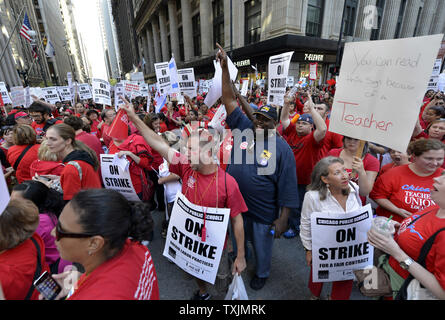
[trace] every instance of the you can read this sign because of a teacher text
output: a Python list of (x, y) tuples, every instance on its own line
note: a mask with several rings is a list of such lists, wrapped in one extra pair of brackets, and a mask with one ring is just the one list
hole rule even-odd
[(395, 150), (405, 152), (410, 141), (417, 119), (443, 36), (443, 34), (430, 36), (403, 39), (346, 43), (331, 116), (330, 131), (354, 138), (373, 142), (386, 146)]

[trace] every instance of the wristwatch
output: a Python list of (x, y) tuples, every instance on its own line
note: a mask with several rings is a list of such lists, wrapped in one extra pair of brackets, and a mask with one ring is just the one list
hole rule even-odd
[(404, 269), (404, 270), (408, 270), (410, 266), (414, 261), (413, 259), (409, 258), (405, 259), (407, 260), (402, 261), (399, 263), (400, 267)]

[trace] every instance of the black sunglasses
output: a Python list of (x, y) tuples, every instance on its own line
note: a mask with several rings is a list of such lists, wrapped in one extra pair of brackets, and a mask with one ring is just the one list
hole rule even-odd
[(71, 233), (65, 232), (61, 230), (60, 222), (58, 222), (56, 226), (56, 231), (55, 229), (56, 236), (56, 240), (59, 241), (63, 238), (79, 238), (77, 239), (83, 238), (87, 238), (95, 236), (96, 235), (91, 234), (81, 233)]

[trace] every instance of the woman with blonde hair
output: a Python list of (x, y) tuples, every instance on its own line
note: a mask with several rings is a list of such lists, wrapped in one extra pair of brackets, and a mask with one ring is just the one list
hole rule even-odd
[[(63, 192), (63, 198), (67, 201), (72, 199), (80, 190), (96, 188), (101, 188), (101, 184), (98, 172), (99, 164), (96, 153), (80, 141), (75, 140), (75, 131), (71, 126), (64, 124), (57, 124), (48, 129), (46, 136), (47, 141), (47, 145), (50, 151), (57, 154), (59, 159), (65, 166), (60, 176), (60, 182)], [(54, 177), (49, 178), (54, 179)]]
[(49, 143), (45, 139), (40, 145), (38, 152), (38, 159), (33, 162), (30, 167), (30, 173), (32, 177), (36, 176), (45, 175), (51, 175), (60, 176), (65, 166), (58, 159), (58, 155), (50, 151), (47, 144)]

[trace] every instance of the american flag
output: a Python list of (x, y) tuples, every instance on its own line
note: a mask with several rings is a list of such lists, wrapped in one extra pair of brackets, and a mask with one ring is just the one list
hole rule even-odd
[(29, 35), (29, 31), (32, 31), (32, 27), (31, 27), (27, 13), (25, 13), (25, 16), (23, 24), (20, 31), (21, 36), (27, 40), (29, 42), (33, 41), (32, 40), (31, 36)]

